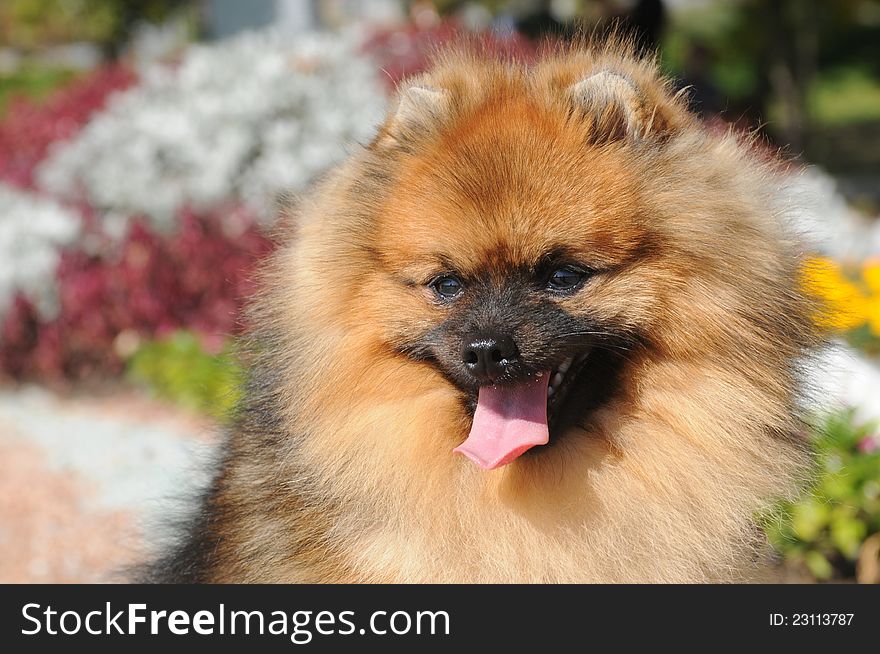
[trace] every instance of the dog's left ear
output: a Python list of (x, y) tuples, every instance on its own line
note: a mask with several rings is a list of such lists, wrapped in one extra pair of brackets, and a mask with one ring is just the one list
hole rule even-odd
[(396, 106), (390, 113), (377, 138), (377, 144), (405, 143), (433, 132), (441, 125), (449, 110), (450, 102), (450, 94), (446, 90), (424, 84), (412, 84), (401, 89), (396, 98)]
[(601, 71), (592, 74), (568, 87), (567, 91), (570, 100), (576, 109), (580, 111), (591, 124), (591, 141), (599, 143), (628, 140), (637, 140), (661, 133), (666, 129), (665, 121), (659, 116), (656, 108), (649, 108), (645, 99), (634, 82), (620, 74), (608, 71)]

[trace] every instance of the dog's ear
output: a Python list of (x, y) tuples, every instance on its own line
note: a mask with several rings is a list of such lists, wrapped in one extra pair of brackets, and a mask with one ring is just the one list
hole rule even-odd
[(394, 122), (399, 125), (414, 128), (422, 126), (429, 127), (442, 119), (446, 112), (449, 100), (448, 93), (444, 90), (422, 85), (413, 85), (402, 90), (399, 94), (399, 101), (394, 118)]
[(591, 123), (591, 141), (599, 143), (625, 140), (630, 139), (635, 140), (645, 138), (660, 131), (663, 125), (656, 123), (656, 111), (649, 111), (644, 98), (635, 84), (625, 76), (609, 71), (602, 71), (593, 73), (568, 87), (567, 92), (572, 105)]
[(379, 143), (403, 143), (436, 130), (448, 113), (450, 105), (450, 95), (448, 91), (423, 84), (414, 84), (403, 88), (398, 92), (396, 106), (390, 113), (377, 139)]

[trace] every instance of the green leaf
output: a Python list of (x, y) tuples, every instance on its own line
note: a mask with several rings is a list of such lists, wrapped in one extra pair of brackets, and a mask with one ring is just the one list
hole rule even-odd
[(867, 535), (867, 526), (861, 521), (854, 517), (845, 515), (835, 516), (830, 525), (830, 530), (832, 541), (839, 551), (847, 558), (851, 560), (857, 556), (861, 544)]
[(240, 397), (240, 388), (243, 381), (243, 372), (235, 360), (232, 344), (228, 344), (219, 354), (212, 354), (206, 351), (195, 334), (185, 331), (178, 331), (163, 339), (144, 343), (128, 361), (127, 366), (129, 378), (146, 387), (155, 395), (172, 401), (190, 410), (206, 413), (220, 420), (225, 420), (230, 417)]
[(833, 574), (833, 567), (826, 557), (818, 551), (811, 551), (806, 554), (805, 559), (805, 564), (810, 571), (817, 579), (824, 580), (830, 579)]
[(792, 513), (792, 528), (797, 538), (806, 541), (811, 541), (817, 538), (821, 531), (827, 526), (831, 511), (827, 505), (817, 502), (804, 502), (794, 506)]

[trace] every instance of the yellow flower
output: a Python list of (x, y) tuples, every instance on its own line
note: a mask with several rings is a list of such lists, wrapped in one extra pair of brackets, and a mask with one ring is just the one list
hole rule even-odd
[(867, 300), (866, 315), (872, 334), (876, 336), (880, 337), (880, 259), (873, 259), (865, 262), (862, 273), (863, 278), (867, 287), (873, 295)]
[(845, 276), (839, 263), (825, 257), (811, 257), (804, 262), (802, 284), (805, 291), (821, 300), (822, 306), (815, 319), (819, 326), (838, 331), (848, 331), (859, 327), (868, 320), (869, 299), (858, 286)]

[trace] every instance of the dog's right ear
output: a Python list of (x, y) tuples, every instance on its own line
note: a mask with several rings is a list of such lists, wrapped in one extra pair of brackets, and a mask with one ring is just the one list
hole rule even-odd
[(667, 98), (665, 94), (651, 93), (639, 88), (637, 82), (624, 74), (607, 70), (598, 70), (568, 87), (567, 92), (569, 101), (590, 125), (592, 142), (599, 143), (662, 139), (679, 129), (687, 119), (687, 113), (676, 104), (676, 98)]
[(649, 120), (650, 113), (646, 111), (644, 99), (634, 83), (622, 75), (608, 71), (595, 72), (569, 87), (568, 93), (571, 100), (591, 122), (594, 140), (598, 142), (643, 138), (652, 129)]
[(403, 88), (398, 92), (396, 105), (390, 113), (377, 138), (377, 143), (381, 145), (402, 144), (436, 130), (448, 113), (450, 106), (450, 95), (448, 91), (422, 84), (414, 84)]

